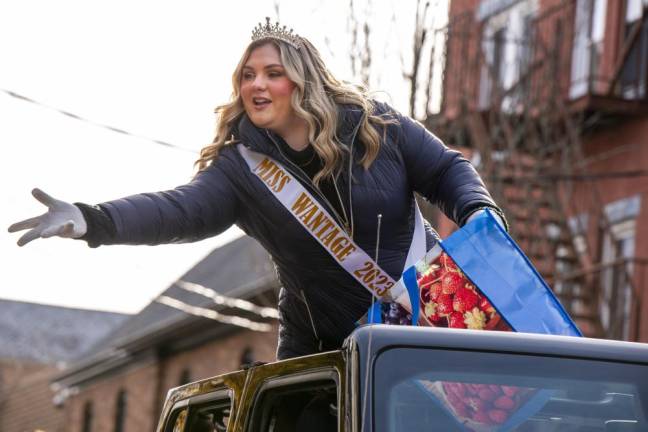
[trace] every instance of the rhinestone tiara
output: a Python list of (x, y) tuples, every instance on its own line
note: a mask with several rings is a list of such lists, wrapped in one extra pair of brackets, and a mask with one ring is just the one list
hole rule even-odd
[(279, 22), (277, 22), (273, 25), (270, 24), (270, 18), (266, 17), (266, 24), (259, 23), (252, 31), (252, 41), (256, 41), (266, 39), (268, 38), (281, 40), (291, 45), (296, 49), (300, 49), (302, 45), (301, 39), (299, 35), (293, 33), (293, 28), (287, 30), (287, 26), (280, 26)]

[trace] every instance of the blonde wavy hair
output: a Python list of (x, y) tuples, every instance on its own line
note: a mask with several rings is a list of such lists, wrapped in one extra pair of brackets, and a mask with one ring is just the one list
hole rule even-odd
[(316, 186), (322, 178), (334, 176), (337, 169), (342, 164), (345, 147), (340, 144), (338, 134), (338, 106), (342, 104), (356, 105), (364, 112), (358, 132), (358, 136), (366, 151), (360, 161), (366, 170), (376, 158), (380, 148), (381, 138), (376, 126), (382, 126), (383, 136), (386, 131), (385, 126), (397, 122), (392, 117), (374, 115), (374, 106), (365, 89), (337, 80), (326, 66), (316, 48), (307, 39), (302, 38), (302, 46), (298, 49), (281, 40), (268, 38), (253, 42), (246, 48), (232, 76), (232, 94), (229, 102), (216, 108), (217, 120), (215, 137), (212, 143), (201, 150), (199, 159), (195, 163), (199, 171), (207, 168), (212, 161), (216, 160), (221, 149), (225, 146), (236, 142), (231, 130), (245, 112), (240, 93), (240, 83), (243, 68), (253, 50), (270, 42), (278, 49), (281, 61), (288, 77), (296, 86), (291, 98), (291, 104), (296, 114), (308, 123), (308, 139), (323, 162), (323, 166), (313, 179)]

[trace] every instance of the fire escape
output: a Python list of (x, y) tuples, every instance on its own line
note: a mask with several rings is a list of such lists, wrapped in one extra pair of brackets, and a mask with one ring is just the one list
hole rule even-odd
[[(549, 8), (520, 13), (517, 23), (485, 19), (473, 8), (451, 16), (448, 25), (440, 30), (445, 36), (444, 97), (441, 113), (425, 117), (425, 125), (452, 147), (472, 149), (475, 164), (497, 202), (503, 207), (509, 220), (511, 233), (587, 336), (635, 340), (638, 336), (642, 293), (648, 286), (648, 263), (633, 256), (610, 259), (601, 256), (595, 243), (606, 237), (616, 250), (622, 247), (606, 213), (597, 183), (606, 174), (590, 172), (585, 147), (589, 136), (604, 128), (614, 127), (628, 117), (647, 110), (646, 65), (648, 61), (648, 1), (638, 0), (641, 10), (638, 18), (626, 24), (621, 40), (621, 49), (610, 76), (601, 76), (595, 73), (600, 62), (601, 45), (593, 19), (599, 0), (586, 1), (570, 0)], [(582, 205), (578, 209), (574, 202), (588, 202), (587, 217), (600, 230), (596, 241), (588, 235)], [(507, 3), (523, 9), (520, 1)]]

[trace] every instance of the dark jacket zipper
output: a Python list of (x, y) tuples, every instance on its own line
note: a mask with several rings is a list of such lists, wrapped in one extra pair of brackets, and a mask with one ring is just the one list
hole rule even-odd
[[(311, 180), (300, 167), (295, 164), (282, 152), (280, 147), (270, 132), (266, 130), (267, 135), (273, 143), (280, 154), (293, 168), (296, 172), (292, 170), (293, 174), (301, 177), (305, 184), (323, 200), (331, 210), (340, 225), (344, 225), (342, 219), (335, 209), (321, 191), (313, 185)], [(356, 136), (362, 121), (362, 119), (355, 127), (351, 136), (348, 170), (348, 176), (347, 180), (348, 184), (349, 202), (349, 224), (350, 234), (353, 239), (354, 226), (351, 188), (352, 178), (353, 150)], [(311, 326), (315, 337), (318, 342), (318, 350), (322, 352), (323, 346), (323, 342), (320, 338), (312, 315), (310, 307), (303, 289), (300, 290), (302, 299), (305, 305)], [(338, 191), (338, 197), (341, 199)], [(335, 185), (337, 192), (337, 185)], [(334, 182), (337, 180), (334, 178)]]
[(300, 291), (302, 299), (303, 300), (306, 307), (307, 312), (315, 337), (318, 342), (318, 351), (322, 352), (323, 348), (323, 342), (320, 338), (317, 332), (314, 320), (312, 315), (311, 310), (303, 289), (300, 290)]
[(351, 237), (353, 240), (354, 232), (354, 219), (353, 214), (352, 191), (352, 177), (353, 157), (353, 153), (355, 142), (356, 137), (361, 124), (364, 120), (366, 113), (363, 113), (362, 117), (352, 132), (349, 153), (348, 176), (347, 180), (348, 186), (349, 210), (349, 216), (351, 228)]
[[(345, 224), (343, 219), (330, 202), (312, 182), (311, 180), (300, 167), (293, 162), (284, 154), (272, 135), (266, 130), (267, 134), (281, 155), (297, 172), (291, 170), (292, 174), (298, 175), (301, 179), (305, 181), (309, 188), (321, 198), (329, 208), (339, 225), (345, 227), (347, 231), (351, 231), (352, 221), (349, 221)], [(337, 185), (333, 186), (337, 189)], [(343, 206), (343, 202), (339, 203)], [(335, 178), (333, 180), (335, 183)]]

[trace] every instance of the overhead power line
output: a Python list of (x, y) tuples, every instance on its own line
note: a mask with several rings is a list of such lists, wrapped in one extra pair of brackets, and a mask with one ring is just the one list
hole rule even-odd
[(1, 91), (14, 98), (51, 110), (55, 111), (63, 115), (82, 122), (106, 129), (113, 132), (151, 142), (151, 143), (187, 152), (198, 153), (197, 151), (168, 142), (136, 134), (117, 127), (91, 120), (76, 114), (38, 101), (18, 93), (2, 88), (0, 88)]
[(486, 180), (511, 182), (516, 183), (548, 181), (548, 182), (567, 181), (584, 181), (582, 182), (615, 179), (623, 179), (640, 177), (644, 177), (648, 176), (648, 170), (631, 170), (627, 171), (616, 171), (596, 173), (576, 174), (569, 175), (565, 174), (554, 174), (522, 175), (493, 175), (482, 177)]

